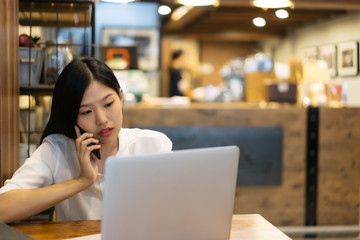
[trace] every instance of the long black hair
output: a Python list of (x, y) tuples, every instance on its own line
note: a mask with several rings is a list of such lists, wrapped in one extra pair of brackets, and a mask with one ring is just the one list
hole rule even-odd
[(97, 81), (116, 91), (120, 97), (120, 86), (115, 76), (110, 68), (104, 63), (92, 57), (85, 57), (83, 58), (75, 59), (65, 67), (59, 76), (56, 82), (53, 93), (51, 112), (50, 118), (42, 134), (41, 143), (46, 136), (56, 133), (62, 134), (70, 138), (75, 139), (77, 138), (74, 128), (75, 124), (76, 124), (81, 101), (85, 91), (92, 81)]

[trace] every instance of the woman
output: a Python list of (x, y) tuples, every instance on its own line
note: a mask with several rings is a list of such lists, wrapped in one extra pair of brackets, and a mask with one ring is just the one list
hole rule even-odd
[[(74, 220), (101, 219), (102, 213), (102, 198), (104, 178), (104, 169), (105, 159), (110, 156), (123, 156), (171, 151), (172, 143), (164, 134), (150, 130), (130, 129), (122, 128), (122, 117), (123, 93), (113, 72), (103, 63), (90, 57), (74, 60), (64, 68), (57, 81), (54, 89), (50, 119), (43, 132), (42, 143), (38, 148), (15, 173), (11, 179), (6, 181), (4, 186), (0, 190), (0, 222), (10, 222), (26, 218), (45, 210), (55, 205), (56, 215), (56, 220)], [(91, 151), (100, 149), (101, 159), (97, 158)], [(86, 132), (81, 134), (80, 129)]]
[(190, 89), (190, 75), (188, 71), (184, 68), (184, 64), (185, 59), (184, 58), (184, 54), (182, 50), (177, 50), (173, 52), (171, 65), (169, 70), (170, 80), (170, 84), (169, 95), (170, 97), (175, 96), (187, 96)]

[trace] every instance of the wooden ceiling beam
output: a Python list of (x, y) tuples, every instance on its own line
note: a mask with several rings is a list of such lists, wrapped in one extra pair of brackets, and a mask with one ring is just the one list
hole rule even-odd
[(190, 9), (188, 13), (186, 13), (183, 17), (176, 21), (175, 21), (170, 18), (168, 22), (165, 24), (164, 29), (165, 31), (179, 29), (183, 28), (195, 21), (196, 21), (209, 11), (211, 11), (212, 7), (195, 7), (191, 9)]
[(247, 33), (252, 32), (257, 34), (262, 33), (273, 36), (281, 37), (286, 35), (286, 26), (273, 26), (257, 27), (252, 24), (242, 23), (244, 24), (234, 24), (225, 26), (225, 27), (220, 24), (210, 25), (207, 24), (198, 26), (191, 27), (184, 29), (172, 31), (166, 31), (165, 34), (178, 34), (183, 35), (188, 33), (191, 34), (199, 33), (200, 34), (223, 34), (230, 35), (236, 33), (242, 33), (246, 32)]
[[(262, 32), (256, 33), (252, 31), (246, 32), (248, 31), (244, 31), (242, 32), (237, 32), (215, 33), (176, 33), (175, 36), (179, 36), (187, 38), (194, 38), (200, 41), (212, 41), (212, 42), (216, 41), (237, 42), (254, 42), (259, 40), (260, 39), (266, 40), (269, 39), (278, 39), (284, 37), (284, 36), (272, 33)], [(172, 36), (172, 34), (167, 32), (167, 36)]]
[[(340, 15), (345, 14), (351, 10), (360, 10), (360, 0), (294, 0), (295, 8), (288, 10), (290, 15), (288, 19), (279, 19), (275, 17), (274, 9), (265, 10), (252, 6), (249, 0), (220, 0), (220, 6), (216, 8), (214, 7), (203, 8), (195, 7), (182, 19), (178, 22), (170, 21), (164, 21), (164, 34), (181, 36), (194, 37), (201, 40), (238, 41), (257, 41), (272, 38), (280, 38), (285, 36), (288, 29), (294, 27), (303, 26), (325, 19), (329, 19)], [(259, 16), (264, 17), (268, 24), (262, 28), (255, 27), (252, 23), (252, 19)], [(167, 0), (170, 3), (174, 4), (174, 0)], [(161, 2), (167, 2), (166, 0)]]
[[(240, 32), (246, 31), (258, 33), (259, 32), (263, 32), (268, 34), (272, 34), (277, 36), (281, 36), (285, 34), (286, 32), (287, 25), (278, 25), (270, 24), (264, 27), (260, 28), (255, 26), (251, 23), (243, 23), (239, 24), (232, 24), (226, 25), (225, 29), (223, 24), (210, 24), (202, 25), (199, 27), (194, 27), (185, 29), (181, 31), (178, 31), (179, 34), (184, 33), (218, 33), (220, 34), (226, 32), (234, 32), (242, 31)], [(164, 32), (167, 33), (171, 33), (169, 32)]]
[[(293, 0), (296, 9), (311, 9), (318, 10), (316, 9), (338, 10), (360, 10), (360, 2), (357, 0)], [(233, 7), (241, 7), (252, 6), (250, 0), (220, 0), (220, 6)]]
[(360, 2), (357, 0), (294, 0), (295, 9), (306, 9), (319, 10), (317, 9), (326, 10), (360, 10)]
[[(216, 9), (216, 11), (209, 12), (210, 17), (211, 16), (218, 17), (234, 17), (244, 15), (262, 14), (267, 15), (274, 15), (274, 14), (277, 9), (270, 9), (264, 10), (256, 8), (225, 8), (219, 7), (221, 8)], [(296, 14), (303, 15), (324, 15), (335, 12), (342, 13), (346, 12), (346, 10), (322, 10), (302, 9), (287, 9), (290, 15)]]
[(306, 14), (290, 13), (289, 18), (285, 19), (280, 19), (276, 17), (274, 13), (268, 14), (251, 14), (251, 13), (235, 15), (230, 14), (226, 16), (227, 15), (217, 15), (215, 14), (208, 17), (206, 21), (210, 21), (214, 22), (218, 21), (225, 22), (233, 22), (247, 20), (251, 19), (255, 17), (263, 17), (269, 20), (282, 22), (282, 21), (303, 20), (314, 20), (323, 18), (327, 18), (332, 16), (335, 14), (332, 12), (326, 12), (328, 13), (318, 14)]
[[(321, 9), (332, 10), (360, 10), (360, 2), (357, 0), (293, 0), (296, 9), (310, 9), (317, 10)], [(248, 7), (252, 6), (251, 1), (249, 0), (220, 0), (220, 7)], [(170, 5), (173, 5), (175, 1), (173, 0), (162, 0), (163, 3), (166, 3)]]

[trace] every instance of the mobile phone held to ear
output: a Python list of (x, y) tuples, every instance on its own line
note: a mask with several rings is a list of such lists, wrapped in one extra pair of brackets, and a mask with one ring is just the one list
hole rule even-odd
[[(101, 158), (100, 149), (96, 149), (92, 151), (93, 154), (94, 152), (94, 155), (99, 159), (97, 160), (101, 160)], [(76, 125), (79, 129), (81, 134), (85, 134), (83, 133), (87, 132), (80, 127), (78, 126), (80, 125)], [(91, 143), (87, 146), (91, 146), (96, 144), (95, 143)]]

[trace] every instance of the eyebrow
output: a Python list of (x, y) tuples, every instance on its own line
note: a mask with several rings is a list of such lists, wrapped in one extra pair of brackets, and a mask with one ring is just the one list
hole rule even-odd
[[(105, 97), (100, 100), (100, 101), (104, 101), (105, 100), (114, 94), (112, 93), (109, 94), (105, 96)], [(87, 107), (93, 104), (90, 103), (88, 104), (82, 104), (81, 103), (80, 108), (83, 107)]]

